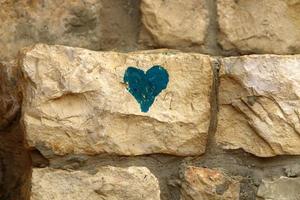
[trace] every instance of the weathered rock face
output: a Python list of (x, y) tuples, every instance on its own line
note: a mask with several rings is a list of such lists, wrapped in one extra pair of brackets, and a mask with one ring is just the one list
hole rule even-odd
[(264, 55), (262, 56), (247, 56), (226, 58), (222, 59), (220, 91), (220, 101), (221, 107), (219, 115), (219, 122), (216, 137), (217, 142), (226, 149), (236, 149), (241, 148), (255, 155), (265, 157), (285, 154), (296, 155), (300, 155), (300, 125), (299, 121), (300, 117), (300, 56), (280, 56)]
[[(106, 152), (111, 154), (128, 155), (135, 155), (155, 153), (162, 153), (178, 155), (198, 155), (204, 153), (210, 118), (210, 106), (209, 99), (212, 81), (212, 72), (209, 57), (199, 54), (192, 54), (168, 52), (141, 52), (125, 54), (110, 52), (95, 52), (82, 49), (59, 46), (37, 45), (24, 54), (22, 67), (26, 80), (24, 91), (23, 116), (28, 141), (30, 146), (38, 149), (45, 155), (53, 153), (58, 155), (73, 154), (87, 154), (92, 155)], [(135, 99), (127, 90), (123, 80), (125, 71), (130, 65), (145, 71), (155, 65), (160, 65), (166, 69), (169, 75), (169, 82), (166, 89), (159, 94), (148, 112), (141, 112), (139, 105)]]
[[(143, 24), (146, 29), (152, 36), (156, 45), (166, 47), (171, 47), (190, 46), (195, 44), (199, 45), (203, 44), (207, 31), (208, 24), (209, 22), (207, 6), (205, 0), (176, 1), (168, 0), (158, 0), (154, 1), (150, 0), (142, 0), (141, 5), (142, 18)], [(141, 40), (143, 40), (143, 35), (147, 32), (141, 32)]]
[(237, 1), (233, 0), (218, 0), (218, 22), (220, 26), (219, 41), (224, 49), (229, 50), (237, 50), (243, 53), (268, 53), (287, 54), (297, 52), (300, 50), (300, 18), (299, 14), (300, 4), (300, 0), (289, 1), (291, 0), (252, 0), (254, 1), (242, 0)]
[(293, 178), (281, 177), (273, 181), (263, 180), (261, 185), (259, 187), (257, 195), (257, 200), (299, 200), (300, 198), (300, 194), (299, 190), (300, 186), (300, 177), (298, 178)]
[(94, 0), (72, 1), (55, 0), (51, 1), (20, 1), (2, 0), (0, 3), (0, 48), (0, 59), (12, 59), (21, 48), (40, 42), (51, 44), (61, 44), (80, 47), (97, 50), (102, 49), (111, 49), (117, 47), (125, 49), (130, 48), (134, 45), (135, 35), (137, 35), (135, 24), (138, 24), (134, 13), (128, 14), (126, 6), (133, 8), (136, 4), (129, 1), (115, 0), (114, 3), (108, 3), (108, 0)]
[(121, 200), (125, 199), (132, 200), (139, 200), (143, 199), (148, 200), (160, 200), (160, 193), (158, 181), (152, 173), (145, 167), (135, 167), (121, 168), (108, 166), (106, 167), (101, 167), (94, 169), (98, 172), (94, 174), (83, 171), (70, 171), (48, 168), (33, 169), (32, 182), (32, 189), (31, 200), (49, 200), (47, 199), (59, 200), (63, 199), (68, 200), (80, 200), (84, 199), (95, 200), (103, 199), (116, 200)]
[(188, 166), (184, 172), (181, 193), (181, 199), (184, 200), (238, 200), (239, 198), (240, 185), (238, 180), (235, 180), (218, 170), (204, 168), (194, 167)]

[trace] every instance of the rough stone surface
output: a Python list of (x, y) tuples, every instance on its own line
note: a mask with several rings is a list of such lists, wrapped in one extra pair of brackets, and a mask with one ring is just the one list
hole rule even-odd
[(0, 63), (0, 200), (14, 200), (18, 199), (27, 200), (29, 199), (31, 166), (29, 155), (24, 146), (24, 133), (22, 127), (19, 122), (20, 112), (20, 91), (17, 86), (21, 76), (18, 69), (15, 64), (5, 65)]
[(0, 130), (4, 130), (17, 116), (17, 115), (20, 110), (20, 105), (21, 101), (20, 94), (20, 90), (18, 87), (18, 81), (20, 80), (21, 74), (16, 65), (17, 64), (1, 64), (0, 62)]
[[(168, 0), (158, 0), (154, 1), (150, 0), (142, 0), (141, 4), (142, 20), (143, 24), (145, 28), (152, 37), (156, 45), (166, 47), (177, 47), (184, 46), (199, 45), (203, 44), (205, 39), (209, 22), (207, 6), (205, 0), (176, 1)], [(140, 39), (143, 40), (145, 36), (142, 35), (148, 32), (142, 31), (141, 34)]]
[[(131, 51), (138, 49), (169, 47), (189, 52), (198, 52), (219, 56), (261, 53), (292, 54), (300, 52), (299, 0), (191, 0), (187, 1), (155, 0), (0, 0), (0, 61), (6, 65), (0, 65), (0, 200), (30, 200), (31, 178), (31, 167), (50, 167), (43, 169), (34, 168), (33, 181), (33, 196), (37, 199), (130, 199), (146, 199), (139, 194), (155, 195), (163, 200), (212, 199), (268, 200), (300, 199), (296, 196), (299, 185), (300, 166), (299, 143), (299, 74), (298, 56), (255, 56), (247, 58), (220, 58), (227, 67), (221, 67), (220, 97), (217, 93), (218, 77), (214, 77), (214, 83), (211, 89), (211, 70), (208, 56), (167, 51), (140, 52), (127, 54), (108, 52), (92, 52), (87, 50), (59, 47), (38, 46), (29, 50), (17, 65), (10, 63), (22, 47), (38, 43), (59, 44), (97, 50)], [(160, 93), (147, 113), (140, 112), (140, 107), (134, 98), (126, 89), (123, 78), (127, 66), (135, 66), (145, 70), (158, 63), (169, 70), (171, 80), (167, 88)], [(130, 166), (146, 167), (156, 176), (149, 181), (149, 171), (138, 176), (124, 175)], [(25, 96), (21, 123), (20, 124), (22, 94), (19, 94), (19, 84)], [(24, 148), (24, 127), (26, 127), (26, 138), (30, 148)], [(218, 115), (219, 119), (218, 133), (214, 136)], [(219, 114), (216, 103), (218, 96), (221, 104)], [(18, 71), (19, 65), (23, 69), (25, 80)], [(219, 63), (212, 62), (215, 74)], [(274, 156), (270, 158), (258, 158), (257, 156)], [(211, 96), (211, 109), (209, 103), (209, 92)], [(140, 185), (140, 182), (155, 185)], [(198, 155), (192, 158), (182, 156)], [(211, 125), (207, 134), (209, 120)], [(284, 154), (294, 156), (275, 156)], [(291, 179), (277, 177), (287, 176)]]
[(280, 178), (273, 180), (263, 180), (260, 186), (259, 187), (257, 194), (257, 200), (299, 200), (300, 198), (300, 194), (299, 190), (300, 186), (300, 177), (298, 178), (294, 178), (280, 177)]
[(117, 47), (124, 50), (130, 49), (134, 47), (138, 31), (137, 26), (139, 17), (135, 12), (138, 2), (129, 0), (128, 1), (118, 0), (111, 1), (109, 0), (85, 0), (65, 1), (61, 0), (43, 1), (34, 0), (26, 1), (20, 1), (2, 0), (0, 3), (0, 59), (12, 59), (21, 48), (40, 42), (51, 44), (61, 44), (86, 48), (95, 50), (104, 49), (112, 49)]
[(219, 37), (219, 41), (225, 50), (236, 50), (243, 53), (265, 53), (288, 54), (298, 52), (300, 52), (300, 17), (299, 13), (300, 9), (300, 0), (238, 0), (240, 1), (232, 0), (217, 0), (218, 20), (220, 28)]
[(46, 168), (34, 169), (32, 177), (32, 189), (31, 200), (80, 200), (84, 199), (93, 200), (105, 199), (110, 200), (121, 200), (125, 199), (132, 200), (160, 200), (160, 192), (158, 182), (154, 175), (145, 167), (135, 167), (121, 168), (108, 166), (106, 167), (99, 167), (94, 174), (83, 171), (75, 171)]
[(184, 172), (182, 184), (181, 194), (181, 200), (239, 200), (240, 185), (238, 180), (235, 180), (218, 170), (205, 168), (196, 167), (188, 166)]
[[(33, 48), (28, 50), (23, 58), (22, 67), (26, 80), (24, 84), (23, 119), (26, 130), (29, 145), (38, 149), (46, 156), (53, 153), (58, 155), (73, 154), (86, 154), (93, 155), (106, 152), (111, 154), (128, 155), (135, 155), (155, 153), (161, 153), (179, 155), (198, 155), (204, 153), (210, 118), (210, 106), (209, 99), (212, 82), (212, 73), (209, 56), (166, 51), (148, 51), (125, 54), (112, 52), (95, 52), (83, 49), (58, 46), (37, 45)], [(147, 113), (140, 112), (139, 104), (127, 90), (123, 80), (124, 73), (128, 66), (135, 66), (145, 71), (158, 63), (169, 72), (169, 82), (167, 88), (160, 93)]]
[(300, 155), (300, 57), (298, 56), (253, 55), (253, 56), (232, 57), (222, 59), (220, 78), (220, 107), (218, 130), (216, 136), (217, 143), (226, 149), (236, 149), (241, 148), (250, 153), (263, 157), (287, 154), (290, 155)]

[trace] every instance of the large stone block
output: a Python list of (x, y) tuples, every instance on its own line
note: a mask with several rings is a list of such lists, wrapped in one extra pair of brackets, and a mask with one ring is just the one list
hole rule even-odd
[(280, 177), (280, 178), (273, 180), (263, 180), (260, 186), (259, 187), (257, 194), (257, 200), (299, 200), (300, 198), (300, 194), (299, 190), (300, 186), (300, 177), (296, 178), (294, 178)]
[(102, 167), (96, 168), (97, 172), (95, 174), (82, 171), (70, 171), (58, 169), (47, 168), (33, 169), (32, 180), (32, 189), (31, 200), (84, 200), (82, 199), (95, 200), (103, 199), (112, 200), (121, 200), (125, 199), (132, 200), (160, 200), (160, 191), (158, 182), (155, 176), (145, 167), (134, 167), (122, 168), (107, 166), (109, 167)]
[(188, 166), (184, 172), (183, 177), (181, 192), (181, 200), (239, 200), (240, 185), (239, 181), (232, 178), (227, 175), (219, 170), (197, 167)]
[(287, 154), (288, 155), (300, 155), (300, 56), (255, 55), (251, 56), (222, 58), (220, 77), (220, 105), (219, 122), (216, 137), (217, 143), (227, 149), (236, 149), (241, 148), (250, 153), (263, 157)]
[(142, 20), (144, 27), (147, 31), (141, 31), (141, 40), (147, 37), (142, 35), (149, 32), (153, 39), (156, 46), (171, 47), (186, 47), (194, 45), (202, 45), (205, 39), (209, 22), (208, 12), (206, 2), (205, 0), (174, 1), (170, 0), (158, 0), (154, 1), (150, 0), (142, 0), (141, 4)]
[(218, 17), (218, 21), (220, 28), (219, 41), (225, 50), (236, 50), (243, 53), (266, 53), (287, 54), (300, 52), (300, 17), (299, 13), (300, 7), (300, 0), (243, 0), (218, 0), (217, 3)]
[[(87, 154), (92, 155), (103, 153), (126, 155), (136, 155), (156, 153), (161, 153), (185, 156), (202, 154), (205, 150), (207, 136), (210, 119), (210, 96), (212, 81), (212, 71), (209, 56), (176, 52), (162, 51), (150, 51), (129, 53), (103, 52), (95, 52), (83, 49), (60, 46), (37, 45), (26, 52), (22, 60), (22, 67), (26, 80), (24, 84), (23, 118), (29, 146), (37, 148), (46, 156), (53, 153), (58, 155), (75, 154)], [(166, 88), (159, 94), (148, 112), (141, 112), (139, 104), (127, 89), (128, 85), (124, 83), (124, 73), (130, 65), (145, 71), (155, 65), (161, 65), (167, 72), (169, 76), (169, 82)], [(152, 93), (146, 93), (147, 98)]]

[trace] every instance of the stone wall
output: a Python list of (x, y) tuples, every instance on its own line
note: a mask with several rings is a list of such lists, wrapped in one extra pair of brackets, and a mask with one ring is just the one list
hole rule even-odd
[(300, 53), (300, 0), (191, 0), (185, 1), (163, 0), (76, 0), (72, 1), (54, 0), (32, 0), (24, 1), (0, 0), (0, 196), (0, 200), (69, 200), (95, 199), (116, 200), (278, 200), (300, 200), (300, 56), (295, 54)]

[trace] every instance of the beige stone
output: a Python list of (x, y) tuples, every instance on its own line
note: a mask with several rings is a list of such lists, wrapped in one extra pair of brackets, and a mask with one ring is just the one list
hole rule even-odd
[[(210, 96), (212, 80), (212, 73), (209, 56), (167, 51), (150, 51), (129, 53), (103, 52), (95, 52), (78, 48), (59, 46), (49, 46), (40, 44), (28, 50), (22, 60), (22, 69), (26, 79), (24, 84), (23, 119), (26, 131), (26, 135), (29, 146), (38, 148), (44, 155), (53, 153), (58, 155), (75, 154), (87, 154), (92, 155), (103, 153), (126, 155), (136, 155), (156, 153), (161, 153), (185, 156), (202, 154), (205, 150), (210, 118)], [(141, 112), (139, 105), (135, 99), (127, 90), (123, 80), (124, 73), (128, 66), (135, 66), (145, 71), (157, 64), (161, 65), (169, 72), (169, 83), (166, 89), (159, 94), (148, 112)]]
[(299, 190), (300, 186), (300, 177), (298, 178), (294, 178), (280, 177), (280, 178), (273, 180), (263, 180), (260, 186), (259, 187), (257, 194), (257, 200), (299, 200), (300, 198), (300, 194)]
[(243, 53), (266, 53), (287, 54), (300, 52), (300, 17), (299, 13), (300, 9), (300, 0), (243, 0), (218, 0), (217, 4), (218, 16), (218, 22), (220, 27), (219, 42), (225, 50), (236, 50)]
[(236, 180), (228, 176), (219, 170), (197, 167), (188, 166), (184, 172), (181, 191), (181, 200), (238, 200), (239, 198), (240, 185), (238, 180)]
[[(171, 47), (189, 46), (194, 45), (199, 45), (203, 44), (205, 39), (209, 22), (207, 6), (205, 0), (174, 1), (172, 0), (143, 0), (141, 3), (142, 21), (145, 28), (151, 35), (158, 46)], [(141, 32), (142, 35), (146, 32)]]
[(222, 59), (220, 78), (220, 108), (218, 129), (216, 135), (217, 143), (226, 149), (237, 149), (241, 148), (250, 153), (263, 157), (287, 154), (288, 155), (300, 155), (300, 67), (300, 56), (294, 56), (256, 55), (251, 56), (231, 57)]
[(107, 167), (102, 167), (96, 168), (97, 172), (94, 174), (83, 171), (68, 171), (59, 169), (43, 168), (34, 168), (32, 176), (32, 189), (31, 200), (84, 200), (121, 200), (125, 199), (132, 200), (160, 200), (160, 194), (159, 185), (155, 176), (145, 167), (134, 167), (122, 168), (109, 166)]

